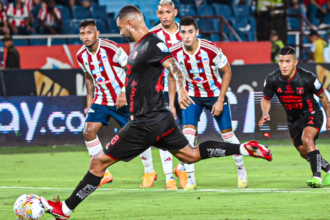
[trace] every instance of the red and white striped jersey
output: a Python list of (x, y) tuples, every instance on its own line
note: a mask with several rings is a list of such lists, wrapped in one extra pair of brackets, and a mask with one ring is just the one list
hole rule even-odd
[(15, 1), (14, 3), (10, 3), (7, 7), (6, 12), (6, 14), (9, 20), (9, 23), (16, 27), (21, 27), (25, 26), (24, 21), (24, 19), (28, 18), (28, 10), (27, 6), (23, 3), (22, 2), (22, 7), (18, 9), (16, 6)]
[(5, 11), (1, 11), (0, 14), (0, 24), (1, 24), (5, 23), (3, 22), (7, 20), (6, 12)]
[(202, 39), (198, 39), (199, 47), (196, 52), (192, 55), (186, 52), (183, 43), (179, 43), (170, 48), (170, 50), (182, 69), (186, 83), (186, 89), (189, 95), (193, 97), (216, 97), (220, 95), (221, 85), (222, 80), (219, 74), (219, 69), (225, 66), (228, 62), (227, 57), (222, 53), (221, 49), (217, 48), (214, 43)]
[(29, 11), (33, 8), (33, 0), (22, 0), (22, 1), (27, 7)]
[[(176, 22), (177, 27), (178, 27), (176, 32), (172, 34), (168, 33), (163, 27), (161, 23), (150, 29), (150, 32), (154, 32), (160, 39), (164, 41), (168, 48), (172, 47), (175, 44), (181, 41), (181, 38), (179, 34), (179, 23)], [(168, 92), (168, 72), (165, 68), (164, 71), (164, 91)]]
[(103, 105), (112, 106), (116, 103), (117, 97), (121, 92), (122, 87), (124, 86), (126, 75), (124, 68), (126, 65), (128, 56), (125, 51), (114, 42), (109, 40), (103, 39), (99, 39), (99, 46), (95, 55), (91, 54), (85, 46), (81, 47), (77, 54), (77, 59), (78, 63), (83, 70), (85, 72), (89, 73), (92, 77), (94, 82), (95, 90), (93, 103)]
[[(38, 19), (42, 20), (44, 21), (46, 25), (50, 26), (54, 26), (56, 24), (54, 16), (50, 13), (48, 7), (42, 7), (39, 12)], [(55, 13), (58, 19), (60, 19), (62, 18), (61, 13), (59, 9), (55, 7), (54, 9), (54, 13)]]

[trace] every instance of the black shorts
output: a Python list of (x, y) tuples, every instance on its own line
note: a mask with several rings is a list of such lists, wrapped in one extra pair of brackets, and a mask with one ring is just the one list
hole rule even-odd
[[(290, 134), (292, 141), (295, 147), (299, 147), (299, 146), (303, 145), (301, 138), (302, 138), (302, 135), (304, 128), (308, 126), (316, 128), (319, 131), (321, 130), (323, 122), (323, 114), (321, 113), (322, 114), (308, 115), (306, 116), (297, 120), (294, 122), (293, 123), (289, 122), (288, 123)], [(316, 136), (315, 135), (314, 142), (318, 137), (319, 132)]]
[[(174, 107), (175, 106), (177, 118), (176, 123), (178, 124), (182, 124), (182, 110), (179, 105), (178, 100), (178, 96), (176, 92)], [(164, 98), (165, 102), (169, 107), (169, 94), (168, 92), (164, 92)]]
[(158, 113), (161, 114), (166, 114), (162, 119), (154, 123), (147, 125), (142, 125), (133, 121), (126, 124), (103, 150), (105, 154), (114, 159), (128, 162), (142, 153), (151, 146), (154, 146), (160, 149), (165, 150), (179, 150), (183, 148), (188, 145), (188, 141), (178, 127), (173, 116), (169, 111), (164, 113)]

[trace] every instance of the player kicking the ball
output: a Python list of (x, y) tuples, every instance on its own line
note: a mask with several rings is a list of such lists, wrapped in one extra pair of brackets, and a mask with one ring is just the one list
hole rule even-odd
[[(149, 30), (154, 33), (169, 47), (181, 41), (181, 38), (179, 34), (179, 24), (174, 21), (178, 11), (175, 7), (174, 3), (170, 0), (160, 0), (157, 7), (157, 15), (161, 23)], [(172, 154), (168, 151), (166, 151), (159, 149), (164, 173), (166, 177), (166, 190), (177, 190), (176, 182), (173, 176), (173, 161)], [(141, 187), (152, 187), (157, 175), (153, 167), (152, 154), (151, 148), (149, 148), (140, 155), (143, 164), (145, 168), (145, 173), (143, 177), (143, 182)], [(175, 173), (179, 178), (181, 187), (185, 188), (187, 181), (187, 174), (183, 167), (182, 172), (176, 168)], [(165, 67), (164, 69), (164, 94), (165, 102), (169, 104), (168, 87), (168, 75), (169, 73)], [(175, 104), (177, 115), (180, 122), (181, 120), (181, 110), (176, 97)]]
[[(87, 19), (81, 22), (79, 26), (80, 30), (80, 38), (84, 44), (78, 52), (77, 55), (77, 62), (85, 73), (87, 92), (87, 117), (85, 122), (84, 135), (87, 148), (91, 157), (95, 156), (102, 150), (102, 146), (97, 134), (102, 125), (108, 125), (110, 117), (113, 117), (122, 128), (128, 121), (129, 114), (127, 106), (125, 106), (126, 100), (124, 87), (125, 77), (126, 76), (124, 68), (126, 65), (128, 56), (122, 48), (112, 41), (98, 38), (100, 33), (97, 29), (95, 20)], [(101, 182), (100, 186), (113, 180), (112, 176), (107, 169)]]
[[(216, 47), (214, 43), (202, 39), (198, 39), (199, 32), (196, 21), (191, 17), (183, 17), (180, 22), (180, 34), (182, 39), (182, 43), (175, 44), (170, 50), (182, 69), (186, 83), (185, 87), (190, 97), (195, 103), (182, 111), (183, 123), (183, 133), (189, 141), (190, 145), (194, 147), (194, 141), (197, 130), (197, 124), (204, 107), (211, 112), (218, 125), (222, 137), (225, 142), (239, 144), (239, 142), (232, 129), (230, 107), (226, 93), (230, 83), (232, 74), (230, 66), (226, 57), (221, 50)], [(247, 173), (245, 168), (243, 159), (241, 155), (232, 155), (237, 166), (238, 178), (238, 188), (246, 188), (248, 185)], [(196, 182), (194, 172), (194, 164), (185, 164), (186, 170), (188, 177), (188, 182), (185, 189), (188, 190), (196, 189)], [(223, 72), (223, 77), (222, 82), (219, 74), (219, 70)], [(176, 111), (173, 107), (173, 102), (170, 105), (172, 111)]]
[[(135, 42), (135, 46), (129, 56), (127, 65), (126, 94), (130, 116), (130, 121), (118, 133), (106, 147), (98, 154), (92, 157), (89, 170), (68, 199), (62, 202), (58, 199), (54, 202), (41, 197), (40, 200), (46, 212), (50, 213), (59, 220), (68, 219), (75, 208), (86, 198), (95, 191), (100, 183), (106, 169), (108, 167), (119, 161), (129, 161), (138, 156), (143, 152), (151, 145), (161, 149), (168, 150), (181, 161), (188, 163), (194, 163), (200, 160), (210, 158), (227, 156), (237, 154), (262, 158), (271, 161), (272, 157), (268, 148), (255, 141), (250, 141), (243, 144), (235, 144), (211, 141), (207, 141), (194, 148), (189, 143), (176, 124), (173, 115), (167, 108), (164, 101), (164, 95), (159, 85), (162, 80), (163, 67), (167, 68), (170, 74), (169, 77), (170, 89), (173, 85), (178, 87), (179, 103), (181, 108), (187, 108), (193, 101), (188, 95), (184, 88), (184, 81), (180, 67), (163, 41), (158, 38), (155, 34), (150, 33), (144, 22), (144, 17), (138, 8), (134, 6), (128, 5), (121, 9), (117, 16), (116, 21), (121, 35), (130, 41)], [(170, 98), (175, 96), (170, 90)], [(172, 104), (175, 101), (170, 100)]]
[[(265, 122), (270, 120), (269, 114), (272, 96), (276, 94), (286, 111), (290, 135), (294, 145), (299, 152), (302, 158), (306, 159), (310, 163), (312, 171), (312, 178), (306, 181), (308, 186), (314, 188), (318, 188), (324, 185), (330, 185), (330, 165), (322, 156), (316, 146), (315, 141), (318, 137), (318, 135), (323, 123), (323, 114), (321, 109), (313, 95), (319, 96), (322, 105), (325, 111), (327, 118), (326, 128), (330, 131), (330, 105), (329, 100), (321, 84), (314, 73), (305, 70), (300, 68), (296, 68), (297, 62), (295, 50), (291, 47), (282, 47), (279, 53), (278, 63), (280, 68), (267, 76), (264, 86), (264, 97), (261, 102), (261, 106), (263, 114), (259, 122), (259, 126), (262, 126)], [(321, 169), (327, 173), (322, 184), (321, 174)]]

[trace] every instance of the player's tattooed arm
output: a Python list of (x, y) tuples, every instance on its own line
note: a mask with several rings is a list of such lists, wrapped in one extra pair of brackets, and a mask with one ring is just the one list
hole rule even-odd
[(87, 111), (88, 111), (92, 104), (94, 95), (94, 85), (93, 80), (89, 73), (85, 72), (85, 81), (87, 93)]
[[(172, 57), (173, 58), (168, 58), (168, 59), (164, 61), (162, 65), (169, 71), (169, 73), (172, 77), (168, 79), (173, 81), (173, 77), (174, 78), (176, 85), (179, 98), (179, 104), (181, 109), (186, 109), (191, 103), (195, 104), (194, 102), (189, 96), (187, 92), (184, 87), (184, 79), (181, 67), (179, 65), (176, 60)], [(173, 91), (169, 91), (170, 98), (171, 96), (173, 99)], [(172, 92), (172, 94), (170, 93), (171, 92)]]
[(270, 112), (271, 104), (271, 100), (268, 100), (264, 98), (262, 98), (261, 102), (262, 116), (260, 120), (259, 121), (259, 126), (261, 127), (266, 121), (270, 121), (269, 110)]

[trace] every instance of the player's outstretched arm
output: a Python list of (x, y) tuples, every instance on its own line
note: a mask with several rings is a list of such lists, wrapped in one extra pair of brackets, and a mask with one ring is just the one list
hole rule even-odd
[(269, 111), (270, 111), (271, 104), (271, 100), (268, 100), (264, 98), (261, 101), (262, 116), (260, 120), (259, 121), (259, 126), (261, 127), (266, 121), (270, 121)]
[[(171, 57), (164, 61), (162, 64), (169, 72), (174, 78), (176, 82), (176, 85), (179, 98), (179, 104), (181, 108), (182, 109), (186, 109), (191, 103), (195, 104), (193, 100), (190, 98), (188, 94), (184, 88), (184, 81), (183, 74), (181, 68), (177, 62), (173, 57)], [(169, 92), (170, 97), (173, 97), (173, 94), (172, 95), (171, 92), (173, 93), (173, 91), (174, 90), (170, 91)]]
[(327, 122), (326, 127), (329, 132), (330, 130), (330, 106), (329, 97), (327, 95), (325, 89), (319, 96), (321, 103), (325, 111), (327, 119)]
[(85, 81), (87, 93), (87, 110), (86, 114), (87, 113), (92, 104), (93, 100), (94, 87), (93, 80), (89, 73), (85, 72)]

